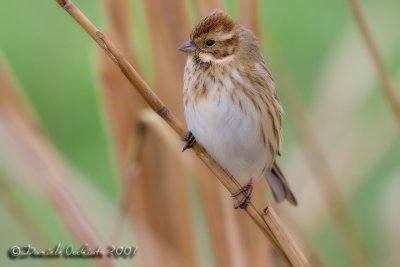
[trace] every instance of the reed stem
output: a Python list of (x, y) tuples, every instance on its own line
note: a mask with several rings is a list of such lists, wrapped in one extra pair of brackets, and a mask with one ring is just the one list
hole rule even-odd
[(366, 44), (368, 51), (369, 52), (381, 84), (388, 101), (400, 126), (400, 102), (395, 92), (395, 88), (393, 86), (385, 69), (384, 64), (378, 50), (376, 43), (373, 38), (373, 37), (358, 1), (356, 0), (349, 0), (349, 4), (352, 12), (357, 24)]

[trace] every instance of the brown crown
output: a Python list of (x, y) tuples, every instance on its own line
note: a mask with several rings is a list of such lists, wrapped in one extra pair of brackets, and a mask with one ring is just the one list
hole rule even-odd
[(223, 31), (228, 32), (229, 32), (234, 28), (235, 24), (235, 22), (224, 12), (219, 10), (215, 10), (210, 14), (200, 20), (199, 22), (192, 31), (191, 36), (190, 36), (192, 40), (210, 32), (218, 28)]

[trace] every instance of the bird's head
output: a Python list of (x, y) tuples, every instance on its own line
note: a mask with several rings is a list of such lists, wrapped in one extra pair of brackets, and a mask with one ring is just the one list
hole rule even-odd
[[(232, 59), (243, 50), (249, 50), (245, 48), (248, 47), (247, 43), (255, 40), (254, 34), (237, 23), (224, 12), (216, 10), (199, 21), (192, 31), (190, 36), (190, 40), (181, 45), (178, 49), (183, 52), (196, 55), (204, 62), (218, 63)], [(258, 50), (258, 46), (256, 43), (256, 47)]]

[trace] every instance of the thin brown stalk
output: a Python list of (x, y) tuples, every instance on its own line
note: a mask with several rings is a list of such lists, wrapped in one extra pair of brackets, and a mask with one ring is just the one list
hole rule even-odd
[[(57, 0), (61, 7), (65, 9), (85, 30), (109, 56), (113, 62), (117, 65), (154, 111), (162, 117), (173, 129), (177, 134), (183, 138), (186, 132), (180, 121), (172, 114), (158, 97), (117, 49), (113, 43), (91, 23), (89, 19), (69, 0)], [(251, 202), (245, 211), (253, 220), (260, 229), (270, 240), (279, 255), (285, 259), (290, 266), (309, 266), (308, 262), (288, 232), (279, 219), (272, 207), (267, 206), (266, 213), (262, 214)], [(197, 155), (212, 171), (229, 192), (235, 192), (240, 188), (240, 184), (227, 172), (206, 152), (204, 148), (195, 143), (193, 149)], [(237, 200), (244, 196), (242, 194), (236, 198)]]
[(374, 66), (388, 101), (399, 124), (400, 124), (400, 102), (396, 94), (396, 90), (393, 86), (385, 69), (383, 61), (380, 55), (375, 41), (369, 28), (360, 6), (358, 0), (348, 0), (352, 11), (358, 26), (363, 37), (371, 57)]

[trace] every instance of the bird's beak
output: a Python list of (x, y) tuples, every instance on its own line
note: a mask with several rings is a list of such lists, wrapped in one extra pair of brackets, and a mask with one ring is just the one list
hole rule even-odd
[(181, 45), (178, 49), (179, 50), (186, 53), (190, 53), (195, 52), (197, 48), (195, 44), (192, 40), (190, 40), (186, 42)]

